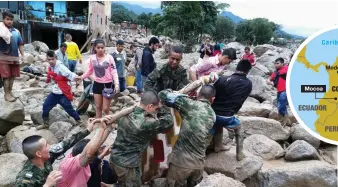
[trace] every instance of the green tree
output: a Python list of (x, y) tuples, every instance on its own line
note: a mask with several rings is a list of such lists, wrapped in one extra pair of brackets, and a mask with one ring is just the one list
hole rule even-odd
[(123, 6), (117, 3), (112, 3), (111, 8), (111, 21), (114, 23), (118, 23), (118, 24), (124, 21), (128, 21), (133, 22), (137, 20), (137, 16), (134, 12), (130, 11)]
[(234, 36), (235, 32), (235, 24), (231, 19), (223, 17), (224, 16), (219, 16), (216, 21), (215, 28), (215, 32), (213, 33), (213, 37), (218, 41), (226, 39), (230, 39)]
[(280, 26), (272, 22), (265, 18), (254, 18), (256, 19), (248, 20), (239, 23), (236, 27), (236, 39), (237, 41), (258, 44), (262, 44), (270, 42), (271, 39), (274, 35), (276, 29), (279, 29)]
[(150, 25), (150, 21), (152, 17), (152, 13), (147, 13), (149, 14), (143, 13), (141, 14), (137, 17), (137, 23), (140, 25), (144, 26), (146, 29), (146, 34), (147, 36), (147, 31)]

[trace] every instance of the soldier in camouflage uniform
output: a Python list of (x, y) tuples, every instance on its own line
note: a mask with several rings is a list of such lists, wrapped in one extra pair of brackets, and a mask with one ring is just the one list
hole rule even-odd
[[(113, 145), (110, 161), (111, 166), (117, 174), (120, 187), (137, 187), (141, 186), (141, 178), (142, 174), (141, 169), (141, 160), (143, 152), (146, 150), (150, 142), (156, 135), (173, 127), (173, 119), (168, 109), (160, 106), (160, 100), (157, 94), (153, 91), (146, 91), (141, 97), (140, 104), (134, 110), (134, 111), (127, 116), (120, 118), (118, 125), (117, 137)], [(108, 116), (104, 118), (110, 118)]]
[(152, 90), (158, 93), (159, 92), (165, 89), (179, 90), (189, 83), (186, 70), (184, 67), (179, 64), (182, 59), (182, 55), (183, 51), (180, 47), (175, 46), (171, 48), (171, 49), (168, 63), (163, 66), (160, 70), (156, 69), (150, 74), (149, 74), (144, 86), (145, 91)]
[(51, 178), (53, 174), (51, 173), (53, 169), (52, 165), (55, 160), (69, 149), (74, 146), (77, 142), (89, 135), (93, 129), (94, 123), (87, 123), (87, 129), (81, 131), (73, 135), (67, 139), (55, 145), (50, 146), (45, 139), (40, 136), (36, 135), (28, 137), (22, 142), (23, 152), (28, 158), (22, 169), (19, 173), (16, 178), (16, 187), (50, 187), (56, 185), (50, 184), (50, 180), (46, 182), (47, 178)]
[(182, 119), (182, 124), (180, 130), (179, 136), (172, 151), (168, 157), (169, 168), (167, 176), (167, 187), (183, 187), (188, 178), (188, 187), (196, 186), (202, 179), (207, 146), (211, 143), (212, 136), (210, 133), (216, 119), (216, 115), (211, 107), (211, 103), (213, 102), (216, 92), (215, 88), (210, 85), (204, 85), (201, 89), (198, 95), (198, 101), (194, 100), (185, 95), (176, 93), (172, 93), (167, 90), (164, 90), (159, 93), (161, 100), (165, 102), (166, 105), (175, 108), (180, 112)]

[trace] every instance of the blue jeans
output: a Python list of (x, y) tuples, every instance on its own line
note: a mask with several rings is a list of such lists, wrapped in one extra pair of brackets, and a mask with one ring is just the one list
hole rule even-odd
[(120, 92), (123, 92), (126, 88), (126, 78), (122, 77), (124, 78), (119, 78), (119, 80)]
[(141, 70), (136, 70), (136, 82), (137, 90), (138, 92), (142, 92), (143, 85), (142, 84), (142, 79)]
[(75, 69), (77, 61), (75, 60), (68, 60), (68, 63), (69, 69), (71, 72), (75, 72)]
[(277, 103), (278, 113), (282, 116), (284, 117), (287, 113), (287, 107), (288, 103), (286, 91), (281, 92), (277, 93)]
[(69, 99), (62, 94), (58, 94), (50, 93), (46, 99), (43, 105), (43, 110), (42, 117), (45, 121), (46, 120), (49, 118), (49, 112), (58, 104), (60, 104), (65, 110), (68, 114), (76, 120), (80, 120), (80, 118), (78, 114), (74, 109)]
[(222, 127), (225, 128), (235, 128), (240, 124), (240, 120), (238, 119), (234, 116), (228, 117), (220, 116), (216, 116), (216, 121), (213, 126), (211, 130), (210, 131), (211, 134), (214, 135), (216, 131), (216, 128)]

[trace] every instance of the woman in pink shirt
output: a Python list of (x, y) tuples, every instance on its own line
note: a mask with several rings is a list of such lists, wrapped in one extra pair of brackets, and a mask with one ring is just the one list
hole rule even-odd
[(110, 54), (105, 54), (105, 44), (103, 40), (97, 39), (94, 43), (94, 47), (96, 54), (91, 55), (89, 60), (89, 67), (86, 73), (82, 75), (81, 79), (83, 80), (87, 78), (94, 73), (94, 80), (93, 89), (94, 97), (96, 108), (96, 118), (102, 118), (102, 110), (105, 115), (109, 115), (110, 110), (111, 98), (104, 97), (103, 92), (105, 88), (114, 88), (114, 92), (115, 94), (119, 92), (119, 83), (118, 76), (115, 63), (113, 58)]

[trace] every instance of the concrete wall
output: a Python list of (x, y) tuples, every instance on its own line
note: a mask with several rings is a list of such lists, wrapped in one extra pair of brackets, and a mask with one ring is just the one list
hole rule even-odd
[(54, 9), (54, 15), (65, 16), (67, 16), (66, 2), (64, 1), (25, 1), (25, 5), (30, 5), (35, 10), (30, 12), (35, 16), (35, 17), (43, 19), (46, 17), (46, 3), (53, 3)]
[(95, 29), (99, 29), (100, 34), (102, 35), (106, 29), (109, 24), (109, 20), (111, 16), (111, 1), (103, 1), (103, 3), (98, 2), (94, 1), (90, 1), (89, 4), (89, 14), (90, 30), (94, 31)]

